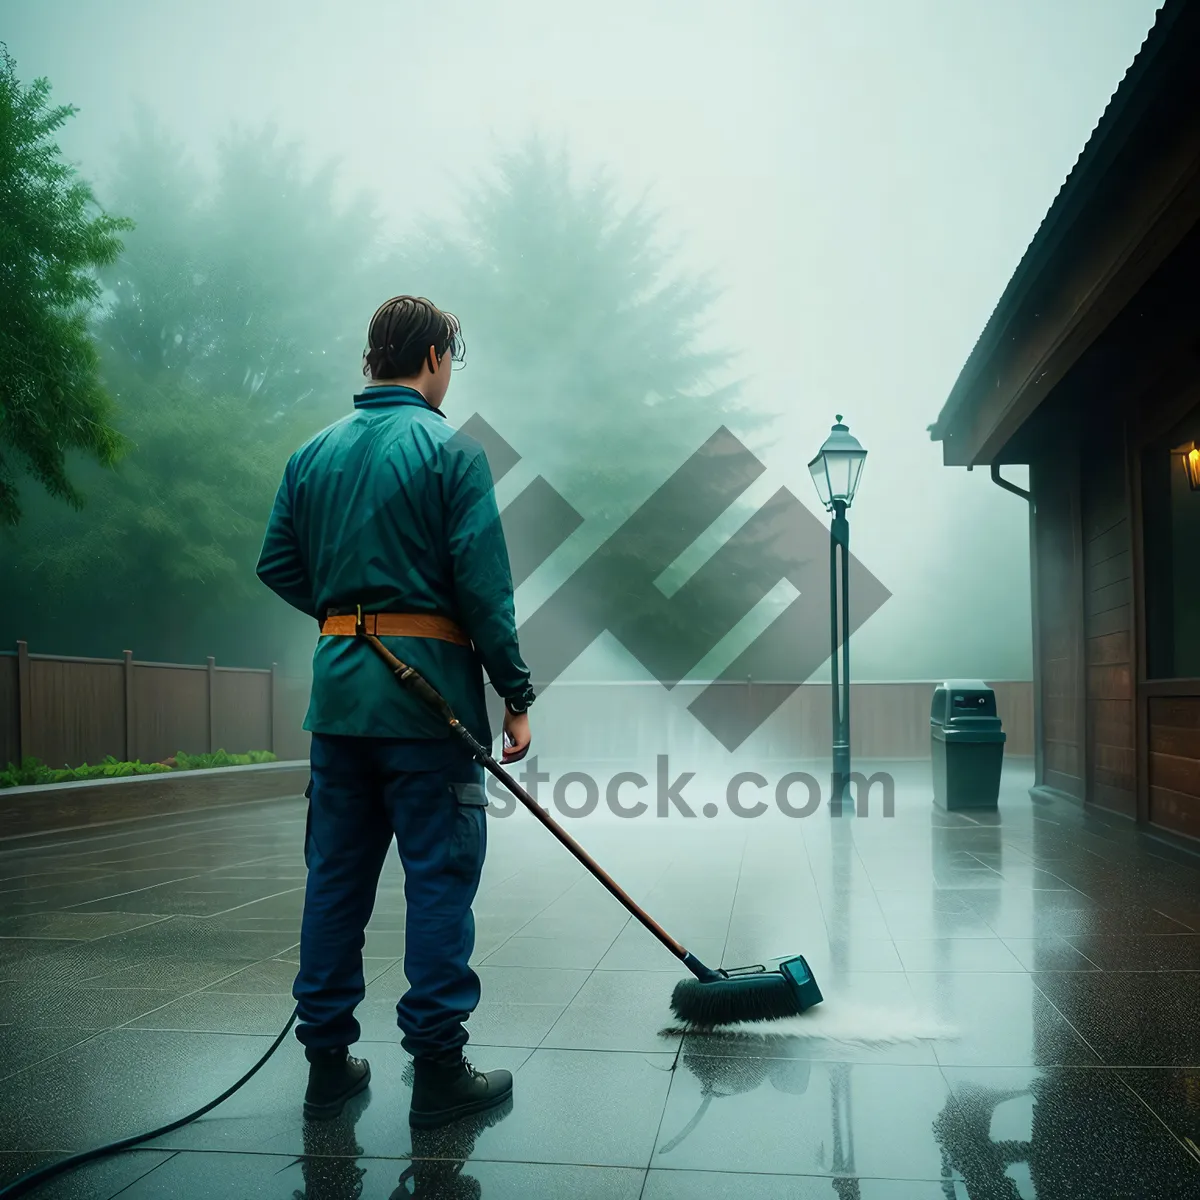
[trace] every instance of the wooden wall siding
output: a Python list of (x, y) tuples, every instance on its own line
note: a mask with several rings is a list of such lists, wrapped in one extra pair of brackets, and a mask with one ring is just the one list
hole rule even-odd
[(268, 748), (271, 744), (271, 675), (218, 668), (214, 672), (214, 723), (212, 741), (214, 749), (223, 749), (233, 754)]
[(208, 676), (204, 667), (164, 666), (137, 663), (133, 671), (135, 721), (130, 750), (132, 757), (144, 761), (161, 761), (180, 751), (191, 754), (204, 753), (209, 750), (209, 729)]
[(309, 702), (310, 679), (301, 677), (277, 675), (275, 685), (273, 732), (274, 736), (273, 751), (280, 760), (296, 760), (309, 758), (310, 735), (302, 729)]
[(0, 766), (20, 759), (20, 699), (18, 687), (17, 660), (15, 655), (0, 656)]
[(1031, 464), (1031, 484), (1035, 508), (1033, 519), (1033, 552), (1035, 556), (1037, 640), (1043, 749), (1041, 783), (1082, 800), (1085, 793), (1081, 529), (1078, 488), (1078, 464), (1072, 449), (1054, 446), (1052, 458)]
[(1152, 822), (1165, 828), (1194, 837), (1200, 837), (1200, 695), (1181, 697), (1149, 697), (1148, 704), (1149, 815)]
[(33, 735), (26, 740), (26, 752), (52, 766), (75, 765), (87, 761), (95, 762), (104, 755), (88, 756), (95, 747), (110, 745), (123, 748), (125, 739), (124, 672), (122, 664), (107, 662), (85, 662), (35, 659), (30, 660), (30, 724)]
[(1109, 413), (1095, 412), (1085, 436), (1080, 484), (1083, 563), (1084, 647), (1086, 670), (1086, 737), (1087, 801), (1129, 816), (1136, 816), (1135, 689), (1132, 535), (1124, 421)]

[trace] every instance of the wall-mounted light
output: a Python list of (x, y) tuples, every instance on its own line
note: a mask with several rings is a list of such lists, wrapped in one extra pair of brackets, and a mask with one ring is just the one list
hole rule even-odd
[(1185, 474), (1191, 489), (1195, 491), (1200, 491), (1200, 447), (1193, 441), (1176, 448), (1173, 453), (1180, 456)]

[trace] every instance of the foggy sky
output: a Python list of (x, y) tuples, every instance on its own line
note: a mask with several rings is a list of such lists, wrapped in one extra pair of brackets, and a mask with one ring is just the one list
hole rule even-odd
[[(1155, 17), (1153, 0), (826, 0), (614, 0), (588, 5), (557, 0), (452, 0), (434, 5), (397, 0), (114, 0), (0, 0), (0, 29), (24, 81), (50, 76), (54, 100), (80, 106), (61, 143), (99, 185), (113, 145), (144, 104), (202, 160), (230, 124), (273, 121), (319, 156), (342, 156), (347, 183), (374, 191), (400, 234), (415, 211), (442, 212), (493, 152), (536, 130), (563, 140), (581, 166), (609, 165), (628, 199), (651, 192), (688, 266), (712, 270), (727, 289), (717, 308), (713, 339), (740, 349), (748, 403), (779, 416), (756, 497), (763, 500), (783, 484), (816, 508), (806, 464), (841, 411), (870, 453), (852, 520), (854, 550), (894, 596), (855, 637), (859, 678), (1030, 677), (1028, 512), (982, 473), (946, 468), (926, 432), (1033, 234)], [(347, 397), (360, 381), (357, 357), (347, 363)]]

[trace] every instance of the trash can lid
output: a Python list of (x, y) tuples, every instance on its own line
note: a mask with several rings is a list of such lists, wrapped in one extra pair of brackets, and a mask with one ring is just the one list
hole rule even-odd
[(936, 727), (983, 728), (1000, 729), (1000, 722), (997, 711), (995, 691), (982, 680), (946, 680), (935, 688), (931, 706), (931, 725)]

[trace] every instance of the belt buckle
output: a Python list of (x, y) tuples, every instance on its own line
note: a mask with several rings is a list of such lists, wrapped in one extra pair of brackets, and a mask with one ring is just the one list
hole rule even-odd
[(355, 636), (364, 636), (366, 631), (363, 616), (361, 602), (356, 607), (356, 613)]

